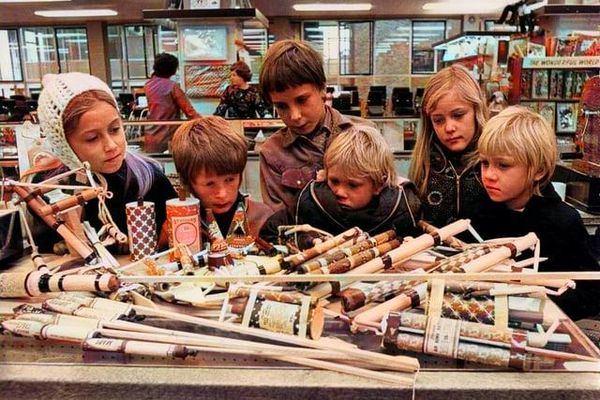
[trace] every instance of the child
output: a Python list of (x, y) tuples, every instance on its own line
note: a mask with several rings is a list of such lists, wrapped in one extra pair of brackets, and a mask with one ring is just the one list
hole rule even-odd
[[(239, 192), (243, 173), (247, 160), (247, 144), (245, 138), (232, 130), (228, 122), (221, 118), (213, 116), (186, 122), (177, 129), (172, 140), (173, 158), (183, 187), (200, 200), (203, 229), (205, 236), (207, 228), (206, 210), (211, 208), (222, 235), (230, 244), (235, 240), (244, 241), (243, 235), (253, 243), (263, 224), (272, 213), (271, 209), (264, 204), (255, 202)], [(234, 221), (235, 212), (243, 211), (244, 222)], [(236, 231), (239, 226), (244, 232)], [(204, 237), (205, 242), (209, 239)]]
[[(393, 155), (381, 134), (377, 129), (367, 126), (355, 125), (345, 130), (332, 141), (325, 154), (324, 162), (326, 181), (322, 182), (312, 181), (301, 191), (292, 213), (279, 211), (270, 219), (261, 233), (266, 240), (273, 241), (277, 234), (277, 226), (307, 224), (335, 235), (356, 226), (372, 235), (393, 229), (401, 236), (416, 234), (416, 219), (420, 206), (414, 185), (408, 181), (398, 186)], [(305, 241), (300, 247), (308, 247), (312, 245), (311, 240)]]
[(314, 49), (304, 42), (293, 40), (283, 40), (276, 43), (269, 48), (262, 65), (259, 86), (264, 99), (272, 103), (286, 126), (271, 136), (262, 144), (260, 152), (260, 180), (263, 201), (274, 210), (281, 208), (293, 209), (297, 194), (308, 182), (316, 177), (316, 172), (322, 168), (322, 159), (325, 151), (332, 139), (342, 131), (359, 122), (369, 125), (371, 123), (359, 118), (342, 116), (339, 112), (325, 104), (326, 79), (321, 56)]
[[(479, 140), (479, 147), (483, 183), (489, 196), (496, 203), (478, 229), (484, 238), (522, 236), (532, 231), (540, 238), (541, 257), (548, 257), (547, 261), (540, 264), (540, 271), (591, 270), (598, 271), (598, 264), (590, 253), (589, 238), (577, 211), (562, 201), (550, 183), (557, 157), (556, 138), (551, 128), (541, 116), (523, 107), (511, 106), (488, 121)], [(573, 319), (595, 316), (600, 310), (598, 299), (600, 287), (598, 282), (578, 281), (576, 290), (571, 290), (554, 300), (564, 312)]]
[[(177, 71), (179, 64), (178, 59), (171, 54), (165, 53), (161, 53), (155, 57), (152, 78), (145, 83), (144, 90), (148, 100), (149, 111), (147, 120), (172, 120), (179, 119), (180, 110), (189, 118), (191, 119), (200, 117), (178, 84), (170, 79)], [(172, 130), (170, 126), (156, 125), (145, 129), (144, 136), (144, 151), (148, 153), (164, 152), (168, 147), (168, 143), (171, 138)]]
[[(176, 196), (175, 191), (157, 163), (151, 160), (126, 151), (126, 141), (122, 122), (117, 103), (109, 87), (102, 80), (87, 74), (74, 72), (62, 74), (46, 74), (42, 80), (43, 88), (39, 98), (38, 113), (42, 136), (45, 136), (49, 147), (61, 162), (32, 169), (29, 174), (45, 172), (34, 177), (34, 181), (39, 181), (68, 170), (81, 167), (84, 161), (89, 162), (92, 171), (100, 174), (106, 181), (112, 196), (104, 201), (115, 223), (123, 233), (127, 232), (125, 204), (141, 198), (155, 203), (157, 234), (165, 219), (165, 201)], [(97, 230), (103, 226), (98, 217), (98, 200), (93, 200), (84, 205), (85, 220), (89, 221)], [(46, 237), (41, 245), (50, 245), (54, 242)]]
[(478, 213), (482, 203), (489, 201), (480, 182), (480, 170), (478, 165), (477, 142), (488, 116), (487, 102), (478, 84), (467, 69), (460, 65), (455, 64), (440, 71), (430, 79), (424, 91), (421, 114), (421, 131), (418, 135), (412, 157), (409, 175), (409, 179), (415, 183), (422, 202), (423, 218), (435, 226), (444, 226), (460, 218), (471, 218)]

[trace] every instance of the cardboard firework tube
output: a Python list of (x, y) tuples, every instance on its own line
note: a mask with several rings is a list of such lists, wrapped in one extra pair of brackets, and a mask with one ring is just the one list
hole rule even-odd
[(290, 303), (258, 298), (258, 292), (251, 292), (249, 297), (245, 301), (245, 307), (232, 307), (231, 312), (243, 311), (242, 320), (242, 326), (259, 328), (274, 332), (282, 333), (304, 337), (308, 336), (316, 341), (321, 337), (324, 326), (324, 314), (321, 306), (314, 306), (311, 300), (310, 296), (304, 296), (300, 303)]
[(125, 204), (127, 221), (130, 257), (132, 261), (136, 261), (148, 256), (153, 255), (156, 251), (157, 243), (156, 228), (155, 205), (151, 202), (138, 201)]
[(78, 316), (61, 314), (39, 313), (24, 313), (16, 316), (15, 320), (25, 320), (36, 321), (48, 325), (67, 325), (79, 327), (84, 327), (90, 330), (96, 329), (101, 327), (101, 322), (96, 319), (86, 318)]
[(42, 303), (42, 307), (47, 310), (54, 311), (54, 312), (101, 320), (115, 320), (127, 317), (123, 312), (104, 309), (97, 309), (84, 306), (77, 302), (58, 299), (48, 299)]
[(487, 254), (480, 257), (468, 263), (463, 265), (461, 269), (466, 273), (481, 272), (495, 265), (508, 258), (513, 258), (522, 251), (535, 245), (538, 241), (538, 237), (533, 232), (526, 235), (515, 239), (511, 242), (498, 247)]
[(40, 213), (43, 215), (55, 214), (79, 205), (79, 206), (83, 206), (87, 201), (97, 198), (99, 194), (103, 193), (103, 188), (92, 188), (83, 190), (74, 195), (51, 204), (40, 207)]
[(228, 292), (229, 298), (245, 297), (249, 297), (253, 291), (256, 293), (256, 298), (260, 300), (269, 300), (293, 304), (301, 304), (307, 296), (301, 293), (294, 291), (281, 291), (260, 289), (234, 285), (230, 285)]
[[(464, 242), (458, 239), (453, 236), (448, 236), (442, 241), (449, 246), (455, 249), (462, 250), (468, 245)], [(426, 233), (430, 234), (436, 231), (438, 228), (430, 224), (423, 220), (418, 221), (418, 226)]]
[(185, 346), (173, 344), (128, 340), (105, 338), (88, 338), (83, 341), (82, 346), (83, 350), (88, 351), (102, 351), (115, 352), (132, 355), (138, 355), (158, 357), (180, 358), (184, 358), (193, 353)]
[(339, 295), (341, 299), (344, 312), (349, 312), (357, 309), (373, 301), (386, 301), (407, 290), (412, 288), (420, 282), (416, 281), (409, 281), (399, 280), (397, 281), (383, 281), (373, 284), (362, 282), (357, 282), (342, 291)]
[(291, 269), (307, 261), (324, 253), (332, 248), (341, 244), (362, 233), (361, 229), (354, 227), (336, 236), (305, 250), (300, 253), (285, 257), (282, 262), (285, 269)]
[[(187, 246), (193, 254), (200, 251), (201, 246), (200, 231), (200, 209), (199, 200), (195, 198), (190, 197), (185, 199), (177, 198), (171, 199), (166, 202), (167, 228), (168, 228), (169, 247), (175, 247), (179, 244), (183, 244)], [(180, 258), (179, 251), (177, 249), (170, 254), (170, 262)]]
[(416, 307), (427, 298), (427, 283), (422, 283), (412, 288), (408, 289), (395, 297), (387, 301), (365, 311), (357, 315), (353, 318), (353, 325), (358, 325), (369, 326), (375, 323), (379, 324), (384, 317), (391, 311), (402, 311), (407, 309)]
[(89, 262), (95, 258), (94, 250), (84, 242), (82, 241), (67, 228), (62, 221), (57, 220), (53, 215), (44, 215), (41, 210), (44, 206), (47, 206), (43, 200), (38, 197), (31, 195), (27, 188), (16, 186), (11, 186), (15, 192), (21, 199), (25, 200), (29, 208), (35, 212), (46, 224), (59, 233), (72, 248), (76, 250), (79, 255), (87, 262)]
[(298, 266), (297, 271), (300, 273), (311, 273), (311, 272), (327, 266), (333, 263), (354, 255), (394, 239), (397, 233), (393, 230), (389, 230), (389, 231), (379, 234), (371, 238), (367, 238), (348, 247), (340, 249), (307, 262)]
[(41, 271), (34, 271), (27, 273), (4, 273), (0, 274), (0, 298), (15, 297), (35, 297), (47, 292), (74, 291), (102, 291), (107, 292), (115, 290), (119, 287), (119, 282), (116, 276), (111, 274), (83, 275), (62, 275), (58, 276), (45, 273)]
[(2, 327), (12, 333), (22, 336), (33, 337), (39, 339), (45, 339), (81, 343), (83, 339), (85, 339), (91, 330), (89, 327), (85, 326), (43, 324), (41, 322), (29, 320), (18, 320), (14, 319), (2, 322)]

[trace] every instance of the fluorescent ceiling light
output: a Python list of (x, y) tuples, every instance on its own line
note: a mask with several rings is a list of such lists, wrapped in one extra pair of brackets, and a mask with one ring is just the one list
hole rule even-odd
[(439, 13), (460, 14), (489, 14), (498, 13), (502, 11), (504, 7), (514, 2), (514, 0), (493, 0), (483, 1), (461, 0), (443, 1), (425, 3), (422, 8), (427, 11), (431, 11)]
[(110, 9), (78, 9), (76, 10), (55, 10), (35, 11), (34, 14), (39, 16), (52, 18), (55, 17), (86, 17), (109, 16), (115, 16), (119, 14), (115, 11)]
[(0, 3), (29, 3), (48, 2), (61, 2), (72, 1), (70, 0), (0, 0)]
[(372, 3), (341, 3), (343, 4), (335, 3), (306, 3), (304, 4), (295, 4), (292, 6), (295, 11), (300, 11), (304, 12), (309, 11), (368, 11), (372, 9)]

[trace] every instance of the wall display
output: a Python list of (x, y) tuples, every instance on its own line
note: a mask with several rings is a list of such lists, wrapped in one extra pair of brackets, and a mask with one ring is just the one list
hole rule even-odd
[(530, 70), (523, 70), (521, 76), (521, 98), (528, 99), (532, 98), (531, 97), (532, 92), (531, 88), (532, 78), (532, 71)]
[(230, 65), (211, 65), (189, 64), (184, 66), (184, 77), (185, 81), (186, 95), (191, 98), (210, 97), (220, 97), (224, 92), (229, 83), (229, 78), (231, 73), (230, 69)]
[(188, 61), (193, 60), (201, 61), (208, 60), (226, 60), (228, 56), (227, 28), (223, 26), (206, 26), (202, 27), (189, 27), (183, 28), (183, 58)]
[(520, 105), (527, 108), (536, 113), (540, 112), (539, 111), (539, 109), (538, 102), (534, 102), (524, 101), (520, 103)]
[(539, 114), (546, 120), (553, 130), (555, 129), (556, 113), (556, 102), (540, 102), (538, 106), (539, 108)]
[(186, 8), (193, 9), (215, 9), (220, 8), (221, 2), (220, 0), (187, 0), (188, 5), (189, 4)]
[(556, 103), (556, 132), (573, 133), (576, 131), (576, 125), (578, 110), (578, 103), (570, 102), (566, 103)]
[(562, 70), (550, 70), (550, 81), (549, 94), (549, 98), (556, 99), (563, 98), (564, 84), (564, 74)]
[(549, 76), (549, 70), (535, 70), (532, 72), (531, 85), (531, 98), (542, 99), (548, 99), (548, 92), (549, 84), (548, 86)]
[(534, 57), (545, 57), (546, 55), (546, 49), (544, 45), (529, 42), (527, 45), (527, 56)]
[(570, 38), (568, 39), (557, 39), (556, 44), (556, 56), (563, 57), (568, 57), (574, 55), (577, 43), (577, 39)]

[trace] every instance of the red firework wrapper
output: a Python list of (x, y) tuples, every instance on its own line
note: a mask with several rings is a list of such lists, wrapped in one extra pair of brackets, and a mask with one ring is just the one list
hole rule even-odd
[(153, 202), (145, 202), (141, 203), (135, 202), (126, 203), (126, 211), (128, 231), (130, 255), (131, 260), (136, 261), (155, 253), (157, 245), (155, 207)]
[[(173, 248), (180, 244), (186, 245), (192, 253), (196, 253), (200, 251), (201, 247), (200, 228), (200, 205), (198, 199), (189, 197), (183, 200), (177, 198), (166, 201), (166, 209), (169, 243), (169, 247)], [(180, 252), (176, 250), (170, 254), (171, 261), (180, 259)]]

